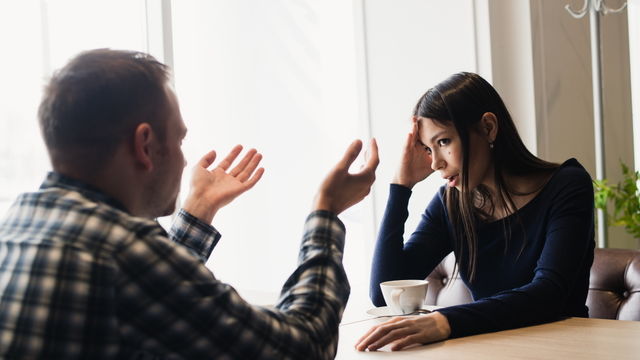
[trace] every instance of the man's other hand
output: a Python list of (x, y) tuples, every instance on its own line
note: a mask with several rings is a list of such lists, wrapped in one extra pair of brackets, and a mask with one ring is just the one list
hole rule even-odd
[(365, 196), (369, 194), (371, 186), (375, 179), (375, 171), (379, 163), (378, 150), (376, 141), (372, 138), (366, 163), (358, 173), (352, 174), (348, 172), (349, 168), (360, 152), (362, 148), (362, 142), (359, 140), (354, 141), (348, 148), (343, 157), (330, 172), (324, 180), (315, 198), (313, 208), (315, 210), (326, 210), (338, 214), (355, 204), (361, 201)]

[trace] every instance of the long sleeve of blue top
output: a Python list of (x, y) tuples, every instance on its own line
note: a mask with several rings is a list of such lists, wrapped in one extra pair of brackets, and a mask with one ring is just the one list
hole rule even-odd
[[(591, 178), (584, 168), (574, 159), (569, 159), (557, 169), (543, 188), (534, 198), (515, 213), (503, 219), (487, 223), (479, 222), (477, 226), (478, 247), (476, 277), (470, 282), (467, 273), (465, 255), (455, 254), (459, 260), (460, 276), (471, 291), (474, 301), (468, 304), (448, 307), (437, 310), (447, 317), (452, 330), (451, 338), (520, 327), (555, 320), (565, 316), (587, 316), (588, 310), (585, 305), (594, 248), (593, 201), (593, 190)], [(398, 279), (421, 279), (426, 277), (453, 248), (453, 235), (444, 200), (444, 185), (428, 205), (419, 224), (408, 240), (404, 241), (404, 224), (408, 216), (407, 205), (412, 192), (409, 188), (392, 184), (374, 254), (370, 286), (370, 296), (376, 307), (385, 305), (379, 286), (380, 282)]]

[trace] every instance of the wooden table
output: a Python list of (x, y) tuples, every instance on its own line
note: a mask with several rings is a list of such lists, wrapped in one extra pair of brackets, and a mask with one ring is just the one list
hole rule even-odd
[(537, 359), (640, 359), (640, 322), (632, 321), (573, 318), (546, 324), (511, 330), (454, 339), (416, 347), (392, 353), (386, 348), (376, 352), (359, 352), (354, 349), (355, 342), (372, 326), (381, 320), (374, 319), (351, 323), (345, 322), (340, 327), (339, 347), (336, 359), (377, 359), (382, 358), (411, 359)]

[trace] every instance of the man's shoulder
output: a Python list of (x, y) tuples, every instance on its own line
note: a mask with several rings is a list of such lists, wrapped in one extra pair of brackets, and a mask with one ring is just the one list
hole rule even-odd
[(5, 235), (12, 232), (16, 237), (21, 235), (29, 237), (31, 241), (39, 241), (78, 248), (86, 248), (91, 251), (98, 251), (97, 247), (106, 248), (114, 248), (142, 236), (148, 236), (161, 235), (164, 230), (153, 220), (135, 217), (109, 204), (89, 199), (79, 192), (60, 188), (48, 188), (35, 192), (21, 194), (10, 208), (0, 226)]

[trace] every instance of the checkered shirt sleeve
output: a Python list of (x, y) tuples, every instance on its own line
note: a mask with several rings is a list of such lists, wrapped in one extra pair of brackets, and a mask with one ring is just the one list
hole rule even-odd
[[(139, 241), (120, 257), (121, 268), (128, 274), (118, 286), (122, 293), (121, 324), (124, 335), (131, 344), (143, 344), (144, 354), (193, 359), (207, 358), (224, 359), (329, 359), (335, 356), (339, 323), (349, 292), (349, 285), (342, 266), (344, 227), (334, 215), (326, 212), (315, 212), (308, 217), (300, 252), (298, 268), (285, 283), (280, 300), (274, 308), (254, 306), (245, 302), (231, 286), (219, 281), (183, 247), (171, 247), (158, 239), (151, 241)], [(196, 233), (202, 231), (181, 213), (183, 226), (175, 227), (173, 235), (190, 233), (186, 229), (192, 229)], [(201, 247), (197, 244), (188, 248), (198, 253)], [(191, 236), (181, 236), (182, 241), (190, 242)]]

